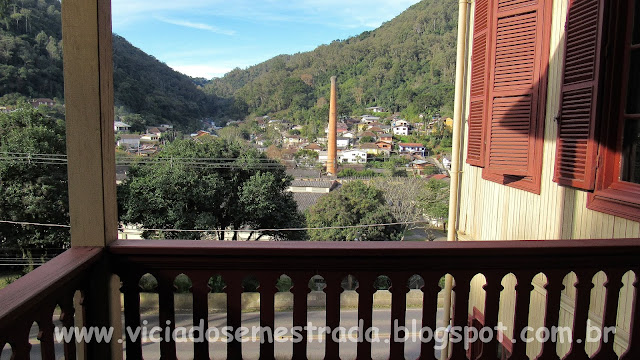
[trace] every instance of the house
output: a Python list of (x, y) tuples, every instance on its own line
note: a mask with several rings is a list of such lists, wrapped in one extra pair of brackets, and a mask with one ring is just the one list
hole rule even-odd
[[(343, 133), (348, 131), (348, 128), (346, 124), (341, 122), (340, 122), (336, 124), (336, 131), (338, 134)], [(325, 128), (325, 134), (328, 134), (329, 130), (328, 124)]]
[(42, 105), (43, 106), (52, 107), (57, 103), (53, 100), (48, 98), (39, 98), (35, 99), (32, 99), (29, 101), (31, 105), (35, 108), (37, 108)]
[(447, 129), (452, 130), (453, 128), (453, 119), (448, 117), (445, 119), (444, 120), (444, 124)]
[(380, 119), (380, 117), (373, 116), (369, 115), (362, 115), (361, 118), (361, 123), (369, 124), (374, 122), (378, 122)]
[(384, 141), (378, 140), (375, 144), (378, 148), (390, 151), (392, 151), (393, 146), (391, 143)]
[(374, 143), (363, 143), (358, 146), (358, 150), (359, 149), (365, 152), (369, 155), (378, 155), (387, 153), (389, 152), (379, 147)]
[(346, 132), (344, 133), (343, 133), (341, 137), (345, 138), (349, 138), (352, 139), (356, 138), (356, 135), (352, 132)]
[[(328, 160), (328, 151), (326, 150), (322, 150), (318, 151), (318, 163), (326, 164), (326, 163)], [(339, 150), (337, 156), (339, 156), (340, 152)]]
[(444, 180), (448, 181), (451, 179), (445, 174), (437, 174), (430, 177), (431, 179), (440, 180)]
[(409, 135), (409, 130), (408, 126), (407, 126), (401, 125), (403, 126), (394, 126), (393, 129), (393, 134), (396, 135), (404, 136)]
[(294, 179), (291, 183), (287, 191), (291, 192), (300, 212), (303, 212), (315, 204), (322, 197), (340, 186), (338, 182), (334, 180), (310, 180)]
[(378, 135), (378, 139), (381, 141), (386, 142), (392, 144), (393, 140), (393, 136), (390, 134), (385, 134), (387, 133)]
[(347, 118), (343, 120), (346, 125), (350, 128), (355, 125), (359, 123), (360, 123), (360, 119), (354, 118)]
[[(470, 70), (464, 85), (470, 92), (462, 95), (462, 146), (460, 153), (452, 155), (452, 183), (459, 182), (460, 194), (456, 209), (460, 212), (451, 231), (459, 240), (513, 240), (602, 239), (603, 244), (616, 238), (640, 237), (640, 165), (637, 161), (639, 97), (640, 77), (631, 74), (637, 60), (638, 37), (633, 37), (632, 27), (640, 22), (638, 1), (562, 1), (562, 6), (555, 6), (552, 0), (526, 3), (516, 9), (491, 5), (494, 1), (476, 1), (473, 8), (475, 21), (470, 24), (471, 51), (466, 53), (466, 65)], [(604, 275), (582, 281), (572, 273), (563, 282), (570, 285), (562, 292), (559, 304), (560, 319), (571, 317), (581, 304), (590, 310), (580, 321), (603, 325), (607, 323), (603, 300), (607, 298)], [(622, 353), (633, 339), (629, 337), (631, 313), (622, 304), (637, 300), (629, 286), (620, 289), (616, 286), (613, 309), (618, 309), (618, 321), (609, 320), (620, 335), (607, 347)], [(532, 307), (547, 303), (538, 291), (549, 284), (537, 276), (533, 281)], [(562, 358), (571, 351), (571, 343), (558, 345), (558, 356)], [(479, 301), (472, 300), (470, 306), (482, 314), (487, 310)], [(527, 347), (527, 354), (533, 358), (541, 348), (541, 344)], [(537, 326), (544, 320), (544, 312), (531, 314), (536, 320), (532, 326)], [(583, 282), (594, 290), (576, 290), (575, 282)], [(597, 344), (581, 345), (590, 354), (598, 348)], [(513, 287), (516, 279), (510, 278), (501, 284), (507, 288)], [(501, 26), (506, 20), (511, 24), (507, 33)], [(615, 275), (615, 281), (629, 281), (626, 277)], [(525, 20), (533, 14), (537, 19), (530, 23)], [(508, 323), (512, 317), (497, 318)], [(516, 39), (509, 34), (521, 34)], [(627, 138), (633, 132), (634, 140)]]
[(121, 132), (128, 132), (131, 127), (131, 126), (123, 122), (119, 121), (115, 121), (114, 124), (114, 132), (118, 133)]
[(357, 132), (361, 132), (366, 131), (369, 127), (369, 123), (362, 122), (364, 123), (360, 123), (356, 125)]
[(146, 134), (154, 135), (158, 138), (160, 138), (164, 132), (164, 131), (159, 128), (160, 127), (148, 127), (146, 130)]
[(418, 153), (422, 155), (424, 158), (426, 148), (423, 144), (419, 143), (399, 143), (398, 146), (400, 152), (403, 153)]
[(349, 138), (339, 137), (337, 139), (336, 137), (337, 148), (340, 149), (345, 149), (352, 145), (352, 142), (353, 140)]
[(119, 147), (121, 146), (127, 148), (136, 148), (140, 147), (140, 145), (141, 135), (123, 134), (122, 134), (118, 136), (117, 145)]
[[(308, 293), (311, 274), (324, 277), (327, 327), (339, 327), (343, 274), (358, 275), (358, 316), (366, 327), (373, 323), (374, 281), (383, 272), (399, 287), (390, 292), (392, 310), (388, 323), (406, 323), (406, 301), (412, 294), (423, 300), (424, 329), (439, 327), (435, 314), (453, 329), (507, 326), (487, 344), (459, 342), (445, 331), (445, 354), (454, 360), (510, 358), (634, 360), (640, 358), (640, 324), (637, 311), (640, 236), (636, 168), (629, 154), (636, 142), (623, 137), (635, 124), (633, 101), (628, 105), (627, 89), (638, 89), (637, 77), (630, 76), (630, 59), (637, 42), (632, 26), (639, 16), (634, 1), (564, 0), (460, 2), (460, 58), (467, 62), (457, 70), (459, 80), (453, 130), (463, 138), (461, 150), (454, 146), (451, 177), (452, 199), (449, 235), (458, 241), (439, 242), (321, 243), (240, 243), (219, 241), (117, 240), (118, 231), (115, 163), (110, 125), (113, 103), (112, 68), (111, 25), (107, 17), (96, 16), (103, 2), (96, 0), (65, 0), (63, 25), (65, 98), (68, 106), (67, 129), (71, 248), (0, 290), (0, 345), (7, 343), (8, 358), (28, 359), (38, 333), (43, 358), (57, 358), (56, 350), (64, 351), (64, 358), (76, 358), (74, 338), (64, 346), (54, 346), (54, 314), (57, 305), (64, 316), (55, 316), (66, 327), (112, 327), (117, 340), (126, 333), (121, 320), (131, 329), (142, 327), (140, 275), (156, 274), (158, 310), (152, 314), (162, 325), (175, 323), (174, 282), (179, 273), (190, 277), (193, 323), (209, 320), (211, 291), (208, 285), (212, 274), (222, 274), (225, 287), (227, 324), (236, 329), (243, 325), (243, 290), (242, 279), (253, 275), (259, 279), (260, 325), (274, 328), (274, 287), (284, 272), (300, 285), (292, 288), (294, 326), (306, 326), (309, 298), (320, 294)], [(91, 341), (78, 348), (79, 360), (121, 359), (141, 359), (146, 342), (127, 336), (123, 343)], [(210, 359), (209, 342), (187, 344), (195, 359)], [(243, 358), (243, 343), (237, 338), (226, 344), (226, 358)], [(164, 357), (176, 358), (177, 342), (170, 336), (158, 346)], [(339, 359), (341, 344), (327, 336), (326, 358)], [(365, 340), (354, 346), (357, 358), (371, 357), (373, 344)], [(397, 359), (404, 357), (405, 343), (391, 342), (388, 358)], [(518, 138), (504, 151), (498, 134), (506, 128)], [(556, 332), (556, 338), (542, 342), (521, 335), (535, 333)], [(420, 273), (423, 285), (411, 290), (403, 285)], [(292, 346), (301, 359), (308, 351), (306, 340)], [(258, 345), (265, 356), (276, 356), (271, 342)], [(436, 339), (421, 344), (431, 359)], [(604, 329), (610, 336), (593, 341), (594, 329)], [(445, 273), (442, 306), (437, 296)], [(581, 123), (586, 132), (567, 131)], [(523, 123), (512, 129), (508, 124), (515, 119)], [(495, 65), (503, 60), (510, 63), (507, 69)], [(455, 298), (449, 296), (455, 279)]]
[(367, 162), (367, 156), (368, 156), (366, 151), (354, 149), (355, 150), (349, 150), (338, 152), (338, 162), (340, 163), (363, 164)]
[(322, 150), (322, 148), (319, 144), (315, 143), (313, 143), (304, 147), (304, 149), (308, 150), (312, 150), (318, 152)]
[(409, 163), (410, 167), (417, 170), (422, 170), (428, 168), (426, 167), (431, 167), (434, 165), (423, 159), (418, 159)]
[(369, 137), (373, 138), (375, 140), (377, 138), (376, 134), (370, 131), (366, 131), (360, 134), (360, 138)]
[[(201, 130), (196, 133), (191, 135), (192, 138), (195, 139), (200, 139), (204, 137), (211, 136), (212, 136), (210, 132)], [(157, 139), (161, 138), (159, 136), (156, 138), (155, 137), (156, 134), (150, 134), (152, 135), (151, 137), (152, 139)], [(145, 138), (146, 136), (148, 134), (145, 134)], [(215, 136), (217, 135), (212, 135)]]
[(381, 133), (385, 133), (385, 130), (377, 126), (373, 126), (368, 128), (368, 131), (372, 132), (376, 134)]
[(403, 126), (407, 127), (409, 126), (409, 122), (405, 120), (401, 119), (398, 119), (393, 121), (393, 126), (395, 127), (399, 126)]
[(381, 107), (373, 106), (375, 107), (369, 107), (364, 110), (366, 110), (374, 113), (378, 113), (385, 112), (385, 109)]
[(444, 167), (450, 170), (451, 168), (451, 161), (449, 157), (445, 156), (442, 159), (442, 163)]
[(290, 129), (291, 129), (292, 125), (289, 123), (285, 121), (277, 119), (273, 119), (268, 121), (268, 126), (273, 128), (279, 131), (286, 131)]
[(289, 136), (285, 136), (284, 140), (285, 144), (289, 144), (287, 145), (292, 146), (298, 145), (303, 141), (299, 135), (287, 135)]
[[(152, 133), (147, 133), (142, 135), (141, 134), (140, 140), (146, 142), (155, 142), (159, 141), (160, 137), (159, 135)], [(200, 132), (196, 134), (192, 134), (192, 138), (193, 137), (201, 136)]]

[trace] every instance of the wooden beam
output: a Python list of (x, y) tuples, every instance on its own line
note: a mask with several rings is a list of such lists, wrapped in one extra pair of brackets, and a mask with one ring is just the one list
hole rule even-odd
[(71, 246), (96, 246), (103, 247), (117, 239), (117, 215), (115, 173), (113, 76), (112, 53), (111, 0), (65, 0), (62, 5), (62, 15), (64, 54), (64, 74), (66, 109), (67, 143), (71, 237)]
[[(113, 74), (111, 12), (111, 0), (64, 0), (62, 4), (62, 22), (64, 53), (64, 71), (67, 143), (70, 223), (71, 222), (71, 247), (104, 247), (117, 239), (117, 211), (115, 173), (115, 160)], [(113, 286), (108, 265), (104, 263), (93, 270), (91, 285), (84, 295), (85, 301), (83, 305), (86, 316), (83, 320), (85, 326), (109, 326), (120, 322), (120, 310), (105, 300), (113, 299), (118, 292), (118, 286)], [(114, 351), (109, 344), (91, 342), (79, 354), (79, 358), (90, 359), (113, 359), (121, 359), (122, 351)]]

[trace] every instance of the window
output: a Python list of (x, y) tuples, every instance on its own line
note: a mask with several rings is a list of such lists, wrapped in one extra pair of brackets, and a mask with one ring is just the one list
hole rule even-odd
[(513, 0), (477, 0), (475, 9), (471, 77), (471, 98), (469, 122), (467, 162), (472, 165), (484, 167), (482, 178), (535, 193), (540, 193), (546, 87), (549, 50), (550, 12), (551, 1)]
[(615, 2), (604, 2), (596, 0), (573, 0), (570, 5), (567, 24), (564, 77), (558, 129), (558, 142), (554, 180), (560, 184), (591, 191), (587, 207), (592, 209), (640, 222), (640, 0), (630, 0)]

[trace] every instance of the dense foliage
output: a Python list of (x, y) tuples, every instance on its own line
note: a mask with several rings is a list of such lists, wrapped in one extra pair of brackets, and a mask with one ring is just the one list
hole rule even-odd
[[(30, 98), (56, 98), (61, 102), (64, 96), (62, 49), (61, 4), (59, 0), (0, 0), (0, 103), (12, 105), (19, 96)], [(179, 129), (190, 131), (201, 128), (200, 120), (219, 116), (219, 106), (225, 106), (222, 100), (202, 92), (191, 78), (173, 70), (153, 57), (146, 54), (132, 45), (120, 36), (114, 35), (113, 41), (114, 79), (114, 92), (116, 104), (119, 108), (118, 114), (124, 116), (141, 130), (147, 125), (156, 125), (164, 123), (175, 124)]]
[(17, 93), (29, 97), (55, 97), (62, 98), (63, 94), (62, 69), (62, 56), (61, 5), (59, 0), (33, 0), (13, 1), (3, 0), (0, 9), (0, 96), (13, 93)]
[(368, 106), (381, 106), (390, 111), (404, 111), (408, 117), (416, 116), (420, 113), (440, 113), (448, 116), (452, 111), (455, 70), (457, 8), (455, 0), (424, 0), (374, 31), (366, 32), (348, 39), (321, 46), (310, 52), (279, 56), (245, 70), (236, 69), (219, 79), (215, 79), (204, 87), (206, 92), (223, 97), (236, 97), (230, 115), (238, 116), (250, 113), (255, 115), (280, 114), (302, 124), (318, 119), (326, 120), (324, 114), (328, 111), (329, 77), (338, 75), (339, 110), (343, 114), (361, 113)]
[(380, 241), (399, 240), (401, 228), (397, 225), (356, 227), (340, 228), (341, 227), (377, 224), (387, 224), (396, 222), (395, 218), (386, 205), (383, 192), (360, 181), (352, 181), (339, 188), (320, 198), (316, 204), (310, 208), (307, 214), (307, 223), (310, 228), (320, 228), (333, 227), (328, 229), (309, 230), (309, 236), (311, 241)]
[[(9, 114), (0, 114), (0, 220), (38, 223), (69, 224), (67, 169), (63, 163), (47, 159), (66, 154), (65, 141), (65, 127), (61, 114), (45, 113), (45, 109), (37, 110), (24, 103), (20, 109)], [(33, 251), (43, 255), (68, 246), (70, 239), (69, 229), (58, 227), (45, 227), (0, 223), (0, 248), (5, 250), (18, 249), (26, 256)], [(33, 159), (25, 158), (25, 153), (49, 155)]]
[[(268, 167), (263, 155), (237, 142), (231, 142), (218, 138), (210, 137), (202, 141), (178, 140), (165, 147), (150, 164), (143, 164), (131, 167), (128, 180), (118, 187), (118, 196), (120, 220), (125, 223), (140, 224), (145, 228), (156, 229), (199, 229), (218, 230), (265, 229), (303, 227), (305, 218), (298, 212), (292, 193), (285, 191), (291, 182), (283, 168), (272, 163)], [(208, 237), (199, 232), (146, 232), (144, 237), (183, 238), (199, 239)], [(252, 233), (252, 240), (258, 239), (263, 235), (268, 235), (277, 240), (298, 240), (304, 237), (305, 233), (293, 231), (289, 232), (270, 232), (266, 234)], [(211, 232), (209, 236), (224, 240), (225, 232)], [(218, 158), (225, 166), (205, 161)], [(227, 162), (223, 159), (234, 159)]]
[(418, 195), (418, 199), (420, 206), (426, 215), (433, 219), (439, 220), (445, 222), (448, 217), (449, 211), (449, 203), (450, 189), (449, 182), (443, 180), (431, 179), (426, 182), (422, 190)]
[(116, 105), (124, 105), (127, 111), (133, 114), (139, 114), (139, 118), (124, 119), (132, 122), (133, 125), (157, 125), (165, 123), (176, 124), (180, 129), (191, 131), (201, 129), (200, 119), (217, 117), (217, 100), (215, 96), (206, 94), (197, 88), (191, 78), (172, 69), (165, 64), (135, 47), (118, 35), (114, 35), (113, 49), (114, 65), (114, 92)]

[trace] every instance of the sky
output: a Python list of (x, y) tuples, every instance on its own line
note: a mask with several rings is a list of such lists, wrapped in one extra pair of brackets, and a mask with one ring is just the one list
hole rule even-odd
[(236, 67), (245, 68), (259, 63), (278, 55), (310, 51), (321, 45), (338, 39), (342, 40), (368, 30), (373, 30), (398, 15), (419, 0), (112, 0), (113, 31), (127, 39), (132, 44), (178, 71), (194, 77), (214, 78), (222, 76)]

